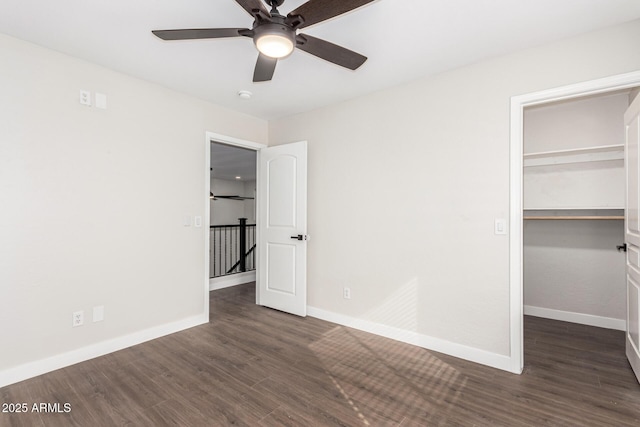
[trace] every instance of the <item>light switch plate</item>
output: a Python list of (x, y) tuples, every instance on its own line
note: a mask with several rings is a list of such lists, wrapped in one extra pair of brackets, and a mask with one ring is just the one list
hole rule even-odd
[(104, 320), (104, 306), (97, 306), (93, 307), (93, 322), (99, 322)]
[(504, 219), (495, 219), (494, 228), (494, 233), (497, 235), (506, 235), (507, 233), (506, 220)]
[(95, 95), (95, 104), (96, 108), (102, 109), (106, 109), (107, 107), (107, 97), (105, 94), (96, 92)]

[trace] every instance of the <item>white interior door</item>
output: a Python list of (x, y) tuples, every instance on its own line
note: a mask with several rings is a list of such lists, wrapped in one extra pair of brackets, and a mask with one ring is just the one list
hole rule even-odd
[(258, 218), (258, 231), (257, 300), (258, 304), (300, 316), (306, 316), (306, 269), (307, 227), (306, 197), (307, 187), (307, 145), (305, 141), (260, 149), (258, 153), (258, 189), (257, 196)]
[(639, 217), (640, 205), (639, 168), (640, 156), (639, 152), (640, 134), (640, 95), (636, 97), (625, 114), (626, 141), (625, 150), (626, 178), (625, 237), (627, 245), (627, 320), (626, 343), (626, 354), (636, 376), (640, 382), (640, 234)]

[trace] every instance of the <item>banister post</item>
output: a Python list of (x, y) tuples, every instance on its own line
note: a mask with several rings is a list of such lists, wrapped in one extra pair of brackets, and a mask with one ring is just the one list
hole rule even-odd
[(246, 228), (247, 218), (239, 218), (240, 225), (239, 228), (239, 263), (240, 261), (239, 268), (240, 272), (246, 272), (246, 256), (245, 258), (246, 250)]

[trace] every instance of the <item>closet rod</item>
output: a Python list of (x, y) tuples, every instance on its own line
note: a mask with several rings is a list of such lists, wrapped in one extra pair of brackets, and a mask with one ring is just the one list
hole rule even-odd
[(624, 220), (624, 216), (524, 216), (523, 219), (526, 220)]

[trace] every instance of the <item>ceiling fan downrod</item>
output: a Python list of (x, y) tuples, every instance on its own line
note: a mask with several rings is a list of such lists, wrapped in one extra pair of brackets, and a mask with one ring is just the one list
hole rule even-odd
[(271, 10), (270, 13), (272, 17), (277, 16), (283, 18), (285, 17), (281, 15), (277, 9), (280, 6), (284, 3), (284, 0), (265, 0), (266, 3), (270, 6), (271, 6)]

